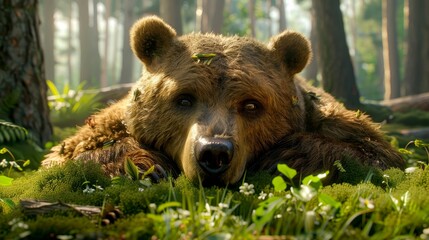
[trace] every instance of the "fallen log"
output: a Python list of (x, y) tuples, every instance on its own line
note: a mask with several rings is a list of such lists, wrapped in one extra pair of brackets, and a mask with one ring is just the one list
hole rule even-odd
[[(97, 94), (97, 98), (100, 103), (107, 104), (121, 99), (126, 96), (131, 89), (134, 84), (132, 83), (128, 83), (126, 84), (116, 85), (99, 89), (95, 89), (83, 90), (81, 91), (85, 94)], [(59, 97), (57, 96), (48, 96), (48, 101), (56, 101)], [(60, 96), (64, 98), (68, 96)]]
[(50, 202), (28, 199), (24, 200), (21, 200), (20, 203), (23, 213), (28, 216), (35, 216), (53, 213), (54, 212), (61, 212), (63, 211), (72, 212), (80, 216), (85, 216), (92, 219), (96, 224), (99, 220), (102, 225), (107, 225), (114, 222), (117, 219), (122, 216), (122, 212), (120, 211), (118, 207), (107, 205), (103, 207), (83, 205), (68, 204), (60, 202)]
[(381, 101), (380, 104), (381, 104), (388, 107), (393, 111), (398, 112), (404, 112), (412, 110), (418, 110), (429, 111), (429, 92), (421, 94), (403, 97), (398, 98), (394, 99)]

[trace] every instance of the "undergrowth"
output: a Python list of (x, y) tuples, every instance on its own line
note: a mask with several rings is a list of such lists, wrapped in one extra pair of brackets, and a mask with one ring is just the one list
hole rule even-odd
[[(22, 176), (15, 177), (9, 184), (0, 186), (0, 199), (7, 200), (0, 203), (2, 213), (0, 217), (0, 239), (176, 239), (255, 239), (269, 235), (282, 236), (299, 239), (398, 239), (429, 238), (429, 198), (426, 194), (429, 190), (429, 170), (426, 163), (414, 157), (413, 148), (418, 147), (427, 152), (429, 144), (420, 141), (414, 141), (400, 151), (406, 155), (411, 166), (405, 170), (391, 169), (379, 173), (381, 179), (375, 182), (368, 178), (356, 184), (342, 183), (323, 186), (323, 180), (329, 173), (307, 176), (297, 182), (297, 172), (286, 165), (277, 165), (281, 176), (273, 177), (265, 173), (247, 176), (238, 186), (230, 186), (226, 188), (215, 187), (207, 188), (190, 183), (185, 177), (181, 176), (176, 179), (167, 179), (157, 184), (151, 184), (145, 176), (139, 177), (133, 173), (133, 165), (127, 166), (127, 175), (113, 178), (107, 177), (96, 163), (70, 162), (64, 166), (34, 172), (24, 171)], [(102, 210), (109, 206), (116, 206), (123, 212), (118, 219), (113, 219), (104, 227), (101, 223), (106, 211), (95, 219), (72, 211), (57, 211), (36, 215), (29, 215), (20, 205), (21, 199), (32, 199), (69, 204), (99, 206)]]

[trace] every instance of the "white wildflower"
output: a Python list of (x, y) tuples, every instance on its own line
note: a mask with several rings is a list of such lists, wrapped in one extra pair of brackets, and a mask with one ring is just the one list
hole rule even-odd
[(229, 205), (225, 203), (219, 203), (218, 206), (220, 209), (225, 209), (229, 208)]
[(150, 203), (149, 206), (150, 209), (155, 210), (157, 207), (158, 206), (154, 203)]
[(267, 198), (267, 193), (266, 193), (263, 191), (262, 190), (258, 197), (258, 199), (263, 200), (265, 200), (266, 196)]
[(404, 170), (405, 172), (405, 173), (409, 174), (414, 172), (419, 168), (415, 167), (409, 167)]
[(105, 189), (99, 185), (93, 185), (96, 190), (102, 191)]
[(84, 188), (83, 193), (90, 194), (92, 194), (95, 190), (95, 189), (90, 187), (87, 185), (85, 189)]
[(9, 163), (12, 167), (16, 168), (20, 168), (20, 166), (14, 161), (10, 161)]
[(143, 192), (145, 189), (141, 187), (139, 187), (138, 190), (139, 192)]
[(255, 193), (254, 186), (253, 184), (243, 183), (243, 185), (239, 187), (241, 193), (243, 193), (245, 195), (251, 195)]
[(373, 201), (367, 198), (365, 198), (359, 197), (359, 203), (360, 201), (359, 207), (362, 208), (374, 209), (375, 205), (374, 205)]
[(3, 159), (0, 163), (0, 167), (6, 168), (8, 165), (8, 161), (7, 163), (6, 159)]

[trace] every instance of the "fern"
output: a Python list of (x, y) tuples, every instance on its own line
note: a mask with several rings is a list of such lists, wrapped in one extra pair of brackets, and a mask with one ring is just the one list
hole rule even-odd
[(0, 144), (8, 142), (25, 141), (28, 137), (28, 131), (24, 128), (7, 121), (0, 119)]

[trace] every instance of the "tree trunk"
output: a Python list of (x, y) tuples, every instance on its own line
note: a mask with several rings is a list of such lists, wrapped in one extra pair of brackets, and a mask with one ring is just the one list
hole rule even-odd
[(163, 20), (164, 20), (175, 29), (177, 34), (180, 35), (182, 34), (182, 28), (181, 7), (181, 0), (160, 0), (160, 15)]
[(347, 45), (342, 16), (339, 0), (322, 1), (318, 0), (312, 0), (312, 5), (314, 9), (316, 18), (317, 37), (319, 41), (318, 49), (319, 49), (321, 71), (322, 75), (323, 86), (325, 90), (344, 103), (347, 107), (354, 108), (358, 107), (360, 103), (359, 99), (360, 95), (357, 87), (352, 63)]
[(210, 32), (219, 34), (222, 32), (223, 22), (223, 12), (225, 4), (225, 0), (215, 0), (217, 1), (209, 0), (200, 0), (200, 4), (199, 7), (201, 10), (201, 26), (200, 28), (201, 32)]
[(429, 92), (429, 40), (429, 3), (428, 1), (424, 1), (424, 18), (425, 16), (423, 30), (424, 34), (424, 38), (422, 39), (423, 43), (423, 47), (422, 51), (423, 57), (423, 79), (421, 79), (421, 92)]
[(248, 4), (249, 14), (250, 24), (251, 36), (254, 37), (256, 36), (256, 24), (255, 7), (255, 0), (249, 0)]
[(108, 86), (108, 79), (107, 81), (108, 76), (108, 72), (109, 66), (108, 68), (109, 58), (109, 31), (110, 33), (109, 21), (111, 9), (110, 8), (110, 0), (105, 0), (104, 2), (105, 8), (105, 12), (104, 19), (105, 23), (104, 36), (104, 50), (103, 48), (104, 55), (102, 61), (102, 66), (100, 82), (101, 87), (105, 87)]
[(68, 14), (69, 14), (68, 23), (68, 28), (67, 43), (68, 47), (67, 52), (67, 64), (68, 80), (63, 84), (68, 84), (70, 87), (73, 82), (72, 60), (72, 54), (73, 48), (74, 48), (72, 43), (73, 31), (73, 26), (72, 22), (73, 10), (72, 12), (73, 1), (69, 1), (68, 4), (69, 9)]
[(310, 80), (315, 81), (316, 85), (319, 83), (318, 80), (318, 70), (319, 72), (318, 65), (318, 53), (317, 42), (318, 44), (317, 38), (316, 23), (315, 14), (313, 9), (311, 9), (311, 24), (310, 39), (312, 51), (312, 59), (310, 63), (307, 67), (305, 71), (305, 75), (306, 79)]
[(132, 75), (133, 77), (134, 56), (129, 45), (130, 39), (129, 31), (133, 23), (134, 19), (134, 11), (133, 0), (124, 0), (123, 2), (124, 12), (123, 10), (124, 15), (123, 24), (123, 38), (122, 61), (121, 68), (120, 83), (129, 83), (133, 82)]
[(384, 87), (385, 91), (384, 95), (384, 99), (391, 99), (396, 98), (400, 96), (399, 66), (399, 58), (398, 51), (396, 23), (397, 1), (395, 0), (383, 0), (382, 3), (382, 35), (383, 49), (384, 71)]
[(45, 0), (43, 6), (44, 11), (43, 18), (44, 22), (42, 22), (44, 36), (42, 37), (43, 43), (45, 62), (45, 72), (46, 78), (50, 80), (55, 82), (55, 59), (54, 52), (55, 46), (54, 48), (55, 30), (54, 22), (55, 4), (55, 0)]
[(96, 15), (97, 17), (96, 6), (96, 0), (93, 0), (92, 10), (93, 14), (91, 20), (89, 14), (89, 1), (85, 0), (76, 0), (78, 5), (79, 13), (79, 31), (80, 53), (80, 82), (86, 82), (87, 86), (91, 87), (98, 88), (100, 83), (98, 81), (100, 73), (100, 57), (98, 47), (98, 31), (97, 22)]
[(40, 43), (39, 30), (39, 18), (37, 14), (37, 0), (16, 0), (14, 1), (0, 1), (0, 16), (2, 16), (2, 21), (0, 21), (0, 53), (0, 91), (2, 95), (0, 102), (0, 118), (22, 126), (29, 130), (34, 137), (37, 143), (41, 146), (50, 139), (52, 132), (52, 127), (49, 118), (49, 110), (47, 102), (47, 88), (43, 64), (44, 64), (43, 54)]
[(421, 89), (420, 82), (423, 81), (423, 68), (422, 55), (423, 45), (422, 41), (424, 36), (423, 32), (424, 12), (424, 4), (426, 0), (408, 0), (409, 7), (408, 30), (408, 40), (407, 45), (408, 47), (405, 65), (405, 77), (404, 81), (405, 85), (405, 95), (414, 95), (420, 93)]
[(90, 24), (90, 38), (89, 40), (90, 46), (89, 50), (91, 59), (91, 67), (90, 65), (91, 73), (91, 78), (88, 85), (90, 87), (99, 88), (101, 83), (100, 79), (101, 69), (101, 60), (99, 48), (99, 42), (98, 19), (98, 14), (97, 5), (99, 0), (92, 0), (92, 8), (93, 6), (92, 15), (92, 24)]
[(286, 29), (287, 25), (286, 15), (285, 6), (285, 1), (283, 0), (276, 0), (278, 1), (279, 17), (279, 33), (280, 33)]

